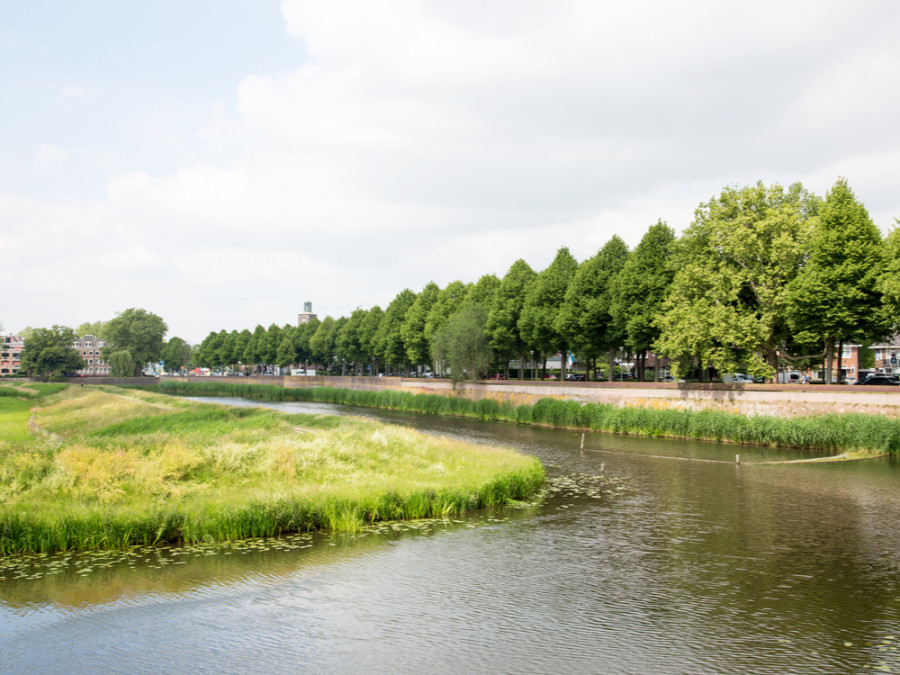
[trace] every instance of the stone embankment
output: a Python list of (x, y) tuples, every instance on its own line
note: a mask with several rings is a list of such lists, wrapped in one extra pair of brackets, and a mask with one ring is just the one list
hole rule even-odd
[[(263, 376), (214, 378), (221, 381), (245, 384), (266, 384), (290, 387), (330, 387), (366, 391), (391, 390), (465, 397), (475, 400), (486, 398), (518, 404), (532, 404), (543, 397), (631, 406), (700, 410), (709, 409), (747, 415), (767, 415), (785, 417), (850, 413), (880, 414), (900, 418), (900, 387), (835, 385), (758, 385), (707, 383), (655, 383), (617, 382), (610, 383), (531, 381), (525, 380), (464, 382), (454, 388), (450, 380), (392, 377)], [(163, 380), (183, 378), (162, 377)], [(200, 381), (208, 378), (188, 378)]]

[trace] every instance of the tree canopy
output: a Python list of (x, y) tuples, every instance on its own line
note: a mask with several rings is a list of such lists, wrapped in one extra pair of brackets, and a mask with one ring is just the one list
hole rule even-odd
[(675, 374), (683, 374), (692, 356), (722, 372), (742, 371), (757, 376), (773, 377), (777, 364), (777, 349), (787, 332), (786, 311), (788, 285), (796, 275), (809, 239), (811, 221), (817, 202), (797, 183), (786, 190), (779, 185), (765, 186), (761, 182), (752, 187), (724, 189), (721, 194), (697, 208), (693, 222), (679, 242), (673, 261), (676, 271), (662, 315), (657, 323), (661, 334), (655, 345), (658, 352), (675, 360)]
[(457, 382), (467, 379), (477, 379), (485, 374), (491, 363), (492, 353), (485, 329), (487, 321), (487, 311), (479, 303), (473, 303), (463, 307), (452, 315), (436, 334), (433, 347), (435, 361), (444, 361), (449, 367), (452, 381)]
[[(518, 325), (528, 287), (537, 275), (524, 260), (518, 259), (513, 264), (501, 281), (495, 292), (486, 327), (493, 348), (498, 356), (505, 362), (517, 357), (523, 360), (529, 350), (518, 329)], [(523, 369), (520, 368), (519, 377), (523, 378)]]
[(556, 319), (556, 327), (567, 339), (571, 347), (586, 357), (595, 357), (606, 351), (609, 356), (609, 373), (613, 368), (613, 349), (622, 343), (622, 334), (614, 321), (611, 313), (614, 302), (614, 282), (623, 267), (628, 256), (628, 247), (619, 236), (613, 236), (599, 252), (579, 266), (566, 292), (563, 304)]
[(33, 329), (22, 350), (20, 358), (20, 368), (30, 376), (47, 377), (54, 379), (62, 378), (69, 373), (84, 367), (84, 362), (77, 351), (73, 347), (76, 336), (73, 330), (65, 326), (55, 325), (50, 328), (41, 328)]
[(139, 375), (141, 370), (147, 363), (159, 361), (162, 354), (163, 340), (168, 328), (162, 318), (143, 309), (129, 308), (106, 323), (104, 330), (107, 345), (103, 351), (104, 358), (108, 360), (109, 355), (115, 352), (124, 350), (129, 352), (134, 360), (134, 375)]
[(866, 209), (856, 198), (845, 179), (839, 179), (827, 195), (819, 210), (809, 244), (809, 254), (796, 278), (791, 281), (788, 295), (789, 311), (788, 322), (800, 342), (820, 341), (829, 364), (826, 368), (826, 380), (830, 383), (833, 371), (830, 365), (838, 342), (859, 342), (881, 338), (889, 331), (891, 322), (882, 302), (884, 254), (880, 232), (871, 220)]
[(578, 264), (567, 247), (559, 249), (554, 259), (546, 269), (539, 273), (529, 286), (518, 322), (518, 328), (526, 345), (535, 351), (545, 354), (562, 351), (564, 365), (567, 348), (567, 334), (559, 331), (557, 327), (557, 317), (563, 304), (568, 288), (578, 268)]
[(165, 364), (166, 369), (173, 372), (182, 370), (183, 368), (188, 367), (191, 361), (191, 347), (186, 341), (179, 337), (172, 337), (166, 343), (163, 349), (162, 358)]

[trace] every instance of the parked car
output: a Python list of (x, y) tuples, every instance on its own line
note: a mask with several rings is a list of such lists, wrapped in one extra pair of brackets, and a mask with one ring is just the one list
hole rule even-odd
[(488, 379), (493, 380), (505, 380), (505, 377), (501, 374), (497, 373), (497, 374), (490, 375)]
[(753, 378), (745, 374), (741, 373), (725, 373), (722, 379), (724, 383), (734, 383), (739, 384), (754, 383)]
[(877, 385), (900, 386), (900, 379), (892, 376), (884, 375), (870, 375), (863, 380), (861, 380), (856, 382), (857, 385)]
[(585, 375), (578, 373), (569, 373), (565, 376), (567, 381), (585, 381)]

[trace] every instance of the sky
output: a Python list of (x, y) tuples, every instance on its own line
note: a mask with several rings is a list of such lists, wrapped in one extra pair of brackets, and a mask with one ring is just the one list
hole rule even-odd
[(0, 320), (3, 332), (107, 320), (133, 306), (161, 315), (173, 335), (197, 344), (210, 332), (294, 323), (306, 300), (320, 316), (348, 316), (355, 308), (385, 307), (401, 290), (504, 274), (519, 257), (539, 272), (563, 246), (584, 261), (617, 234), (631, 247), (660, 219), (680, 233), (690, 225), (695, 209), (727, 186), (798, 182), (822, 197), (843, 176), (884, 233), (900, 218), (900, 8), (896, 0), (791, 0), (726, 3), (716, 0), (608, 2), (604, 0), (177, 0), (149, 2), (32, 0), (0, 6), (0, 266), (3, 289)]

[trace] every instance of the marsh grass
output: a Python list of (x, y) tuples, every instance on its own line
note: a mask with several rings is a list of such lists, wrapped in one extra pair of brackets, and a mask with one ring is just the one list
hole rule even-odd
[(532, 405), (514, 405), (487, 399), (473, 401), (466, 398), (392, 391), (357, 391), (322, 387), (302, 389), (262, 385), (243, 385), (214, 382), (184, 382), (166, 381), (157, 386), (158, 392), (188, 396), (233, 396), (282, 401), (290, 400), (315, 401), (437, 415), (455, 416), (539, 426), (611, 433), (712, 441), (844, 453), (848, 452), (897, 455), (900, 450), (900, 421), (879, 415), (840, 414), (787, 418), (763, 416), (745, 416), (726, 412), (632, 406), (620, 407), (614, 405), (545, 398)]
[(449, 517), (470, 509), (524, 500), (542, 486), (545, 472), (538, 461), (507, 449), (477, 446), (424, 435), (415, 431), (354, 418), (283, 414), (260, 408), (235, 408), (182, 400), (150, 392), (89, 387), (74, 387), (30, 399), (0, 398), (0, 425), (26, 426), (31, 407), (37, 404), (36, 424), (54, 437), (32, 434), (15, 444), (5, 443), (0, 462), (0, 554), (147, 545), (173, 541), (208, 542), (315, 530), (354, 531), (369, 523), (396, 519)]

